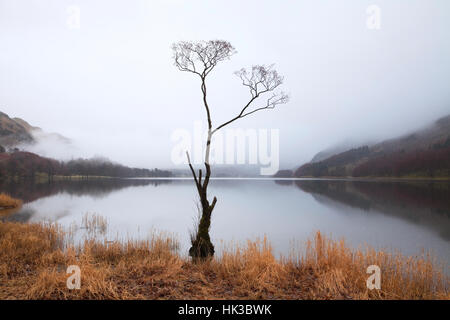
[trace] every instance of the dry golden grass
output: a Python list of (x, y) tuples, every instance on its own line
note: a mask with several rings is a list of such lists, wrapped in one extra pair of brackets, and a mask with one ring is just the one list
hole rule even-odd
[(6, 194), (2, 193), (0, 193), (0, 209), (11, 209), (20, 207), (22, 205), (22, 201), (18, 199), (13, 198), (10, 196)]
[[(178, 243), (173, 238), (154, 234), (146, 241), (134, 241), (106, 243), (96, 240), (88, 240), (77, 246), (64, 244), (65, 235), (63, 230), (55, 224), (26, 224), (3, 222), (0, 226), (0, 299), (449, 299), (449, 280), (433, 267), (430, 257), (407, 258), (397, 254), (390, 254), (370, 249), (350, 250), (343, 241), (334, 241), (326, 238), (318, 232), (307, 245), (305, 254), (276, 259), (267, 239), (250, 241), (244, 246), (233, 246), (224, 249), (223, 254), (209, 261), (194, 263), (178, 254)], [(382, 271), (381, 290), (368, 290), (366, 286), (366, 267), (372, 264), (379, 265)], [(78, 265), (81, 270), (81, 289), (69, 290), (66, 286), (66, 268), (70, 265)]]

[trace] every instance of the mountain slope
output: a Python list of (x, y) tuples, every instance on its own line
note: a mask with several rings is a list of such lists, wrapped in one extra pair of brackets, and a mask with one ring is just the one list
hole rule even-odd
[(20, 118), (10, 118), (7, 114), (0, 111), (0, 146), (12, 147), (25, 144), (31, 144), (38, 141), (48, 141), (66, 144), (71, 143), (71, 140), (57, 133), (48, 133), (38, 127), (30, 125), (28, 122)]
[(303, 165), (294, 172), (296, 177), (312, 176), (316, 177), (325, 176), (333, 176), (337, 177), (348, 176), (406, 176), (410, 175), (431, 176), (449, 176), (450, 162), (450, 115), (438, 120), (428, 127), (397, 138), (391, 139), (369, 146), (364, 146), (336, 154), (321, 161), (308, 163)]
[(13, 120), (23, 126), (33, 137), (36, 140), (50, 139), (50, 141), (54, 141), (67, 144), (71, 143), (70, 139), (60, 134), (51, 132), (51, 133), (46, 132), (42, 129), (39, 127), (33, 126), (24, 120), (16, 117), (17, 118), (12, 118)]
[(22, 143), (33, 143), (34, 139), (30, 131), (24, 125), (19, 122), (12, 119), (6, 114), (0, 111), (0, 145), (10, 147)]
[(37, 130), (42, 130), (41, 128), (32, 126), (29, 123), (22, 119), (17, 117), (13, 117), (12, 120), (21, 125), (28, 131)]

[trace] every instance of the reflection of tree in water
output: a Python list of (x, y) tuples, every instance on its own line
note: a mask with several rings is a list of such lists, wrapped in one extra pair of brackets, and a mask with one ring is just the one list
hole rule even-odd
[(66, 180), (54, 181), (47, 183), (36, 183), (32, 180), (25, 180), (17, 182), (3, 182), (0, 186), (0, 192), (4, 192), (10, 194), (12, 197), (21, 199), (25, 203), (31, 202), (40, 198), (49, 196), (60, 193), (66, 193), (79, 196), (84, 195), (88, 195), (99, 198), (105, 196), (114, 191), (129, 187), (145, 186), (150, 185), (154, 185), (155, 187), (162, 184), (168, 184), (172, 180), (154, 179), (90, 179), (88, 180)]
[[(313, 195), (320, 195), (324, 196), (328, 199), (353, 207), (372, 212), (380, 212), (384, 214), (401, 218), (417, 224), (428, 226), (439, 233), (445, 240), (450, 240), (450, 199), (449, 195), (450, 183), (446, 182), (385, 182), (330, 180), (300, 180), (295, 182), (296, 186), (302, 190)], [(316, 197), (318, 201), (324, 202), (323, 197), (320, 199)], [(324, 201), (329, 205), (334, 205), (329, 201)]]

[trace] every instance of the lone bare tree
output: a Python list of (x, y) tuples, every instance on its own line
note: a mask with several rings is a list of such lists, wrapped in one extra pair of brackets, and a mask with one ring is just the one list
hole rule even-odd
[[(235, 53), (235, 49), (229, 42), (220, 40), (213, 40), (209, 41), (189, 42), (179, 42), (172, 45), (174, 65), (181, 71), (193, 73), (198, 76), (201, 82), (201, 89), (203, 97), (203, 103), (206, 113), (208, 128), (204, 161), (205, 173), (203, 178), (201, 169), (198, 170), (198, 177), (193, 167), (188, 152), (186, 152), (188, 163), (198, 191), (202, 210), (196, 233), (192, 239), (192, 245), (189, 251), (190, 256), (194, 258), (206, 258), (214, 255), (214, 247), (210, 240), (209, 231), (211, 220), (211, 215), (217, 201), (215, 196), (211, 203), (209, 202), (207, 190), (211, 175), (210, 158), (210, 149), (212, 136), (219, 130), (237, 120), (262, 110), (274, 109), (278, 105), (287, 103), (289, 97), (284, 92), (275, 92), (283, 82), (283, 78), (272, 66), (256, 65), (249, 70), (242, 69), (234, 73), (241, 79), (242, 83), (250, 91), (250, 97), (236, 116), (214, 128), (211, 116), (211, 111), (207, 99), (207, 90), (206, 81), (207, 77), (219, 62), (229, 59)], [(257, 99), (262, 97), (266, 99)]]

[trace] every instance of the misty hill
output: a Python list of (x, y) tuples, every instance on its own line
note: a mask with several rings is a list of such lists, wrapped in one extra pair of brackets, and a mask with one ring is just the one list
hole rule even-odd
[(0, 145), (8, 147), (14, 146), (21, 143), (30, 143), (34, 142), (34, 138), (28, 128), (23, 125), (20, 121), (17, 121), (9, 117), (7, 114), (0, 111)]
[[(32, 152), (20, 151), (21, 147), (39, 142), (44, 144), (57, 142), (67, 144), (71, 143), (71, 140), (57, 133), (48, 133), (38, 127), (33, 126), (26, 121), (20, 118), (10, 118), (6, 113), (0, 112), (0, 180), (15, 178), (33, 178), (37, 175), (44, 174), (50, 178), (56, 175), (61, 176), (74, 176), (74, 175), (86, 177), (93, 176), (101, 176), (126, 178), (131, 177), (168, 177), (173, 174), (169, 171), (154, 169), (132, 168), (113, 162), (108, 159), (104, 158), (79, 159), (67, 161), (59, 161), (51, 158), (43, 157)], [(8, 147), (9, 152), (4, 147)]]
[(403, 136), (378, 143), (355, 148), (338, 153), (320, 161), (313, 162), (317, 157), (311, 162), (303, 165), (295, 171), (294, 176), (299, 177), (311, 176), (315, 177), (326, 176), (336, 177), (353, 176), (357, 177), (368, 176), (427, 176), (431, 177), (438, 176), (450, 176), (450, 115), (438, 120), (430, 126)]
[(279, 170), (274, 176), (274, 177), (279, 178), (291, 178), (294, 174), (295, 173), (291, 170)]
[(0, 145), (7, 147), (13, 147), (18, 145), (29, 144), (35, 143), (36, 141), (46, 139), (52, 139), (49, 141), (56, 141), (67, 144), (72, 142), (71, 140), (57, 133), (50, 133), (46, 132), (40, 128), (35, 126), (30, 125), (28, 122), (20, 118), (10, 118), (7, 114), (0, 111)]
[(66, 144), (70, 144), (71, 140), (68, 138), (58, 133), (48, 132), (45, 131), (39, 127), (33, 126), (24, 120), (20, 118), (14, 117), (16, 118), (12, 118), (15, 122), (21, 124), (32, 136), (35, 140), (44, 141), (56, 141), (60, 143)]
[(317, 153), (311, 160), (312, 163), (322, 161), (334, 155), (345, 151), (350, 148), (347, 147), (349, 146), (339, 145), (341, 146), (337, 146), (329, 148), (328, 148)]
[(38, 130), (42, 130), (41, 128), (37, 127), (35, 127), (29, 124), (29, 123), (22, 119), (17, 117), (13, 117), (12, 120), (24, 127), (27, 131)]

